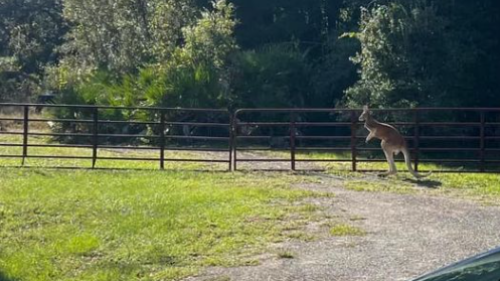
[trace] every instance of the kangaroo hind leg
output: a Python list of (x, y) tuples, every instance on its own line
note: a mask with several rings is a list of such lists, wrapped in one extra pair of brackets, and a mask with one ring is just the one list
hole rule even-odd
[(397, 172), (397, 170), (394, 159), (394, 153), (389, 151), (388, 152), (384, 151), (385, 155), (389, 165), (389, 170), (387, 174), (390, 175), (396, 174)]
[(384, 141), (381, 145), (387, 161), (389, 165), (389, 171), (381, 175), (393, 175), (397, 173), (397, 170), (394, 159), (394, 151), (391, 150), (385, 142)]

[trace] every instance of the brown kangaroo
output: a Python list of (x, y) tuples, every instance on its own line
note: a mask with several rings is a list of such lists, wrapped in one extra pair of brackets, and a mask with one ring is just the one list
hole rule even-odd
[(396, 128), (388, 124), (377, 122), (371, 115), (368, 106), (363, 106), (363, 112), (358, 119), (365, 122), (364, 127), (370, 132), (366, 139), (366, 144), (374, 137), (381, 140), (381, 146), (384, 153), (389, 164), (389, 171), (384, 175), (392, 175), (397, 173), (396, 166), (394, 160), (394, 155), (398, 155), (401, 151), (404, 156), (406, 164), (410, 173), (417, 179), (428, 176), (430, 173), (423, 175), (414, 171), (411, 165), (411, 160), (409, 150), (408, 150), (406, 141)]

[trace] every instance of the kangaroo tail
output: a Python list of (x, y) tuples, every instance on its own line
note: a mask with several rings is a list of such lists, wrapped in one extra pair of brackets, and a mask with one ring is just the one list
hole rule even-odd
[(411, 163), (411, 159), (410, 154), (407, 148), (405, 148), (402, 150), (405, 160), (405, 162), (407, 166), (408, 170), (414, 177), (418, 179), (427, 177), (428, 176), (432, 173), (430, 172), (429, 172), (425, 174), (421, 174), (415, 171), (412, 167)]

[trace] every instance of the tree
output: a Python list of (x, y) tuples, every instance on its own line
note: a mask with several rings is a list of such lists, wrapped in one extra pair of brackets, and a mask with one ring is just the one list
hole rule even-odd
[(234, 28), (236, 24), (234, 17), (234, 6), (225, 0), (213, 1), (211, 10), (206, 9), (201, 13), (201, 17), (194, 24), (183, 29), (183, 39), (185, 43), (177, 48), (169, 61), (156, 65), (165, 90), (152, 92), (146, 96), (149, 104), (169, 106), (200, 107), (228, 107), (232, 100), (230, 87), (231, 65), (231, 60), (238, 48), (234, 39)]
[(111, 1), (89, 0), (65, 0), (64, 14), (66, 19), (74, 25), (67, 38), (68, 40), (64, 47), (66, 56), (74, 56), (73, 62), (78, 63), (80, 67), (89, 67), (106, 69), (118, 75), (135, 71), (140, 67), (148, 63), (152, 63), (167, 60), (182, 38), (181, 29), (194, 21), (195, 17), (195, 10), (191, 0), (115, 0)]
[[(63, 64), (53, 71), (51, 75), (53, 79), (52, 83), (61, 94), (61, 99), (68, 103), (82, 102), (88, 104), (104, 104), (136, 106), (201, 107), (217, 107), (228, 106), (231, 101), (229, 79), (231, 69), (230, 64), (230, 59), (238, 49), (233, 36), (233, 32), (235, 24), (233, 6), (225, 0), (214, 1), (212, 8), (200, 12), (200, 16), (190, 25), (186, 26), (181, 30), (182, 34), (177, 43), (168, 54), (169, 59), (162, 59), (158, 56), (151, 60), (147, 60), (127, 57), (119, 61), (130, 63), (135, 59), (139, 59), (134, 67), (112, 63), (107, 67), (81, 68), (82, 76), (72, 75), (70, 63)], [(127, 49), (132, 50), (133, 46), (122, 46)], [(112, 71), (116, 66), (121, 72)], [(101, 63), (111, 62), (104, 58)], [(156, 32), (153, 28), (150, 34)]]
[(314, 46), (321, 50), (322, 44), (327, 42), (328, 38), (328, 34), (335, 25), (338, 17), (338, 11), (342, 3), (341, 1), (325, 0), (256, 0), (252, 1), (238, 0), (233, 0), (234, 4), (237, 8), (236, 15), (240, 22), (236, 30), (236, 34), (238, 42), (243, 48), (256, 49), (267, 44), (271, 44), (287, 42), (297, 42), (302, 43), (301, 47), (308, 48)]
[(236, 64), (237, 71), (234, 76), (233, 89), (237, 96), (235, 105), (239, 107), (304, 107), (309, 99), (310, 100), (312, 92), (310, 82), (311, 71), (310, 66), (306, 59), (305, 54), (287, 44), (274, 44), (255, 50), (245, 51), (239, 54)]
[[(389, 107), (394, 106), (489, 106), (493, 104), (500, 104), (500, 98), (494, 94), (498, 88), (498, 79), (492, 79), (492, 73), (499, 73), (491, 64), (499, 61), (498, 47), (500, 47), (498, 36), (492, 37), (491, 30), (498, 30), (498, 17), (494, 17), (495, 5), (489, 1), (479, 3), (465, 2), (452, 5), (448, 2), (413, 1), (405, 4), (395, 3), (379, 6), (369, 10), (364, 10), (360, 25), (360, 32), (354, 35), (361, 42), (362, 50), (353, 60), (361, 67), (361, 77), (357, 84), (348, 90), (345, 101), (348, 106), (357, 106), (368, 103), (377, 106)], [(477, 97), (478, 89), (481, 95)]]
[(311, 107), (334, 107), (342, 102), (344, 95), (344, 91), (348, 88), (356, 83), (358, 79), (357, 70), (356, 66), (351, 62), (350, 57), (355, 55), (359, 48), (359, 42), (350, 38), (339, 38), (336, 36), (332, 36), (328, 45), (325, 49), (324, 55), (318, 58), (312, 63), (311, 80), (312, 95), (307, 100), (306, 106)]
[(0, 100), (8, 100), (27, 101), (33, 95), (40, 91), (39, 85), (45, 66), (56, 63), (58, 59), (57, 49), (68, 27), (62, 16), (62, 2), (58, 0), (0, 0)]

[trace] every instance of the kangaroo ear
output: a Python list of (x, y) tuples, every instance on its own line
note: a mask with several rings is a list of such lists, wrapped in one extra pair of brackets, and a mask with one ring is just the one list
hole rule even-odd
[(369, 109), (368, 105), (364, 105), (363, 108), (364, 111), (368, 111)]

